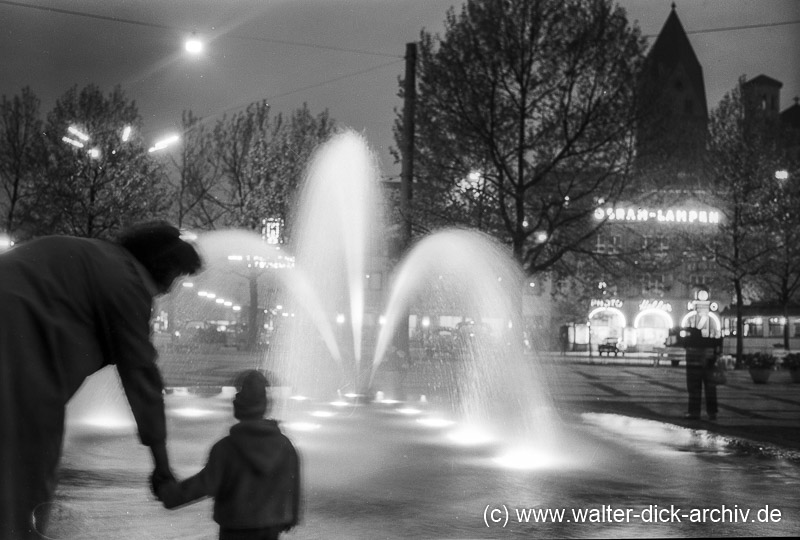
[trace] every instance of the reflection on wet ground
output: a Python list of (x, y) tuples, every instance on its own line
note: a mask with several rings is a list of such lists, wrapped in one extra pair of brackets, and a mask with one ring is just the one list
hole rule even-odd
[[(555, 449), (511, 449), (485, 436), (464, 437), (465, 428), (427, 403), (325, 403), (285, 400), (275, 413), (302, 455), (304, 492), (304, 522), (286, 538), (330, 538), (339, 539), (724, 536), (789, 535), (800, 533), (800, 466), (783, 460), (740, 455), (729, 440), (701, 431), (609, 414), (584, 414), (565, 424)], [(149, 492), (150, 456), (131, 429), (104, 429), (73, 422), (68, 429), (62, 470), (49, 536), (53, 538), (100, 539), (214, 539), (219, 532), (211, 517), (211, 500), (174, 511), (165, 511)], [(213, 442), (225, 435), (232, 422), (229, 390), (215, 396), (200, 396), (185, 392), (167, 395), (170, 452), (175, 473), (182, 478), (200, 469)], [(535, 524), (533, 513), (525, 520), (527, 509), (566, 511), (562, 518), (552, 515)], [(705, 509), (705, 522), (691, 523), (692, 516), (700, 518)], [(586, 512), (582, 521), (573, 512)], [(766, 514), (773, 522), (759, 522)]]

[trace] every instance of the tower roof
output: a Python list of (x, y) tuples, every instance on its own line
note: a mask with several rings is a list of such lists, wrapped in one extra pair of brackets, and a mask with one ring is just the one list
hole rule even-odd
[(779, 89), (783, 87), (783, 83), (777, 80), (767, 76), (763, 74), (761, 74), (743, 83), (746, 86), (758, 86), (762, 85), (775, 87)]
[(654, 74), (673, 73), (681, 64), (689, 79), (689, 83), (696, 89), (701, 99), (701, 103), (704, 109), (707, 110), (706, 95), (702, 68), (677, 14), (673, 2), (671, 12), (647, 55), (645, 62), (644, 72)]

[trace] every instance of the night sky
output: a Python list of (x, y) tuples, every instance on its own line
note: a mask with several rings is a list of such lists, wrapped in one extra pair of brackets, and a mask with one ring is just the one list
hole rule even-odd
[[(364, 133), (381, 157), (384, 176), (391, 176), (399, 173), (388, 152), (395, 109), (402, 105), (397, 95), (399, 76), (403, 75), (405, 44), (418, 39), (421, 28), (440, 33), (447, 7), (461, 4), (453, 0), (45, 0), (0, 1), (0, 94), (12, 96), (28, 85), (42, 101), (44, 115), (69, 87), (95, 83), (106, 91), (118, 83), (137, 104), (144, 121), (145, 137), (151, 141), (177, 129), (183, 109), (191, 109), (196, 115), (212, 118), (236, 111), (255, 100), (266, 99), (276, 110), (288, 113), (307, 102), (314, 115), (327, 107), (335, 120)], [(800, 0), (678, 0), (677, 11), (704, 70), (709, 109), (714, 107), (742, 74), (749, 78), (762, 73), (785, 83), (780, 96), (782, 111), (800, 94), (800, 70), (796, 59), (800, 46)], [(645, 35), (656, 36), (670, 12), (672, 0), (625, 0), (620, 2)], [(208, 41), (204, 55), (193, 58), (183, 51), (183, 40), (193, 33)], [(44, 11), (29, 6), (45, 7), (68, 12)]]

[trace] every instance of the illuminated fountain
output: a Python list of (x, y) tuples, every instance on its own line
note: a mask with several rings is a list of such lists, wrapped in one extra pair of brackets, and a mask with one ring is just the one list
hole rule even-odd
[(333, 138), (318, 151), (309, 169), (293, 232), (296, 259), (294, 269), (283, 274), (299, 315), (285, 325), (270, 356), (276, 370), (300, 393), (318, 398), (337, 394), (374, 393), (376, 376), (401, 321), (416, 298), (439, 297), (452, 313), (462, 314), (478, 322), (489, 318), (498, 324), (491, 336), (479, 333), (468, 340), (446, 384), (451, 387), (447, 406), (456, 417), (482, 432), (499, 431), (504, 439), (512, 437), (524, 442), (550, 440), (552, 433), (551, 408), (542, 373), (533, 373), (533, 364), (524, 358), (521, 331), (521, 272), (507, 250), (485, 235), (465, 230), (448, 230), (435, 233), (422, 240), (405, 257), (396, 274), (377, 335), (365, 351), (365, 291), (367, 287), (369, 247), (381, 241), (381, 221), (375, 161), (364, 141), (355, 133), (344, 133)]
[[(552, 385), (536, 359), (522, 353), (520, 311), (521, 272), (503, 247), (480, 233), (462, 230), (441, 231), (424, 238), (408, 252), (395, 273), (379, 334), (368, 338), (366, 286), (370, 242), (380, 233), (375, 164), (361, 138), (349, 132), (329, 142), (313, 161), (292, 235), (298, 246), (292, 257), (252, 232), (226, 231), (204, 234), (197, 240), (213, 270), (205, 277), (221, 287), (255, 269), (274, 268), (288, 295), (279, 301), (296, 316), (284, 317), (267, 357), (254, 360), (306, 399), (288, 400), (275, 413), (302, 455), (306, 508), (303, 523), (290, 535), (302, 538), (366, 539), (371, 538), (496, 537), (501, 526), (487, 520), (505, 508), (585, 508), (611, 504), (640, 509), (652, 504), (690, 506), (706, 501), (745, 505), (753, 501), (782, 501), (789, 516), (799, 515), (794, 495), (800, 477), (795, 467), (741, 463), (720, 440), (699, 438), (694, 430), (592, 414), (576, 422), (558, 422), (545, 387)], [(112, 371), (99, 376), (102, 392), (81, 389), (69, 411), (85, 435), (66, 438), (55, 522), (49, 538), (210, 538), (215, 535), (210, 502), (168, 513), (148, 495), (147, 478), (152, 466), (147, 450), (138, 445), (132, 426), (118, 431), (92, 421), (91, 410), (117, 408), (114, 422), (125, 416), (124, 398)], [(386, 353), (405, 313), (421, 301), (437, 303), (478, 322), (492, 322), (491, 336), (475, 331), (453, 360), (437, 364), (441, 395), (393, 403), (377, 400), (368, 406), (355, 399), (330, 399), (369, 388), (380, 393)], [(233, 424), (230, 386), (215, 395), (197, 395), (184, 375), (188, 388), (172, 388), (166, 398), (170, 459), (179, 478), (198, 472), (210, 448)], [(712, 530), (698, 525), (657, 523), (548, 523), (511, 524), (501, 532), (503, 537), (689, 536), (752, 534), (752, 523), (721, 524)], [(257, 367), (225, 355), (208, 363), (212, 371)], [(797, 519), (792, 517), (758, 533), (780, 535), (797, 530)]]
[[(275, 269), (270, 279), (281, 282), (285, 297), (279, 300), (289, 317), (279, 317), (278, 330), (266, 357), (255, 361), (276, 375), (279, 385), (291, 388), (293, 393), (321, 400), (367, 395), (367, 401), (383, 390), (379, 373), (402, 320), (419, 299), (436, 300), (444, 311), (482, 323), (493, 321), (492, 332), (477, 331), (463, 338), (457, 356), (434, 374), (444, 391), (430, 400), (448, 417), (440, 422), (459, 422), (453, 439), (470, 442), (500, 440), (508, 446), (527, 448), (533, 460), (541, 460), (541, 453), (553, 452), (555, 429), (553, 408), (546, 388), (547, 376), (523, 352), (521, 305), (522, 273), (506, 249), (484, 234), (466, 230), (446, 230), (429, 235), (411, 249), (397, 269), (383, 314), (367, 313), (366, 293), (371, 255), (382, 233), (377, 164), (364, 140), (353, 132), (338, 134), (318, 150), (310, 164), (292, 229), (294, 252), (291, 256), (280, 246), (264, 242), (259, 234), (242, 231), (217, 231), (201, 234), (196, 241), (208, 266), (201, 283), (217, 290), (250, 280), (252, 286), (265, 271)], [(84, 423), (88, 417), (80, 403), (96, 401), (99, 394), (86, 391), (79, 396), (71, 418)], [(120, 397), (119, 388), (100, 391)], [(130, 426), (130, 418), (118, 413), (117, 418)], [(209, 306), (224, 301), (218, 295)], [(201, 290), (190, 292), (198, 295), (211, 294)], [(261, 305), (267, 300), (250, 297)], [(115, 409), (124, 410), (122, 399)], [(365, 328), (373, 333), (365, 337)]]

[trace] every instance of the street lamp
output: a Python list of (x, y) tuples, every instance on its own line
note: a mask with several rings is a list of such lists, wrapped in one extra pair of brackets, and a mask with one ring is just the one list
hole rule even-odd
[(158, 151), (168, 147), (180, 140), (180, 135), (174, 134), (158, 141), (150, 148), (148, 150), (150, 153)]
[(10, 236), (4, 233), (0, 233), (0, 252), (4, 251), (13, 247), (14, 243), (11, 239)]
[[(86, 147), (92, 139), (91, 135), (74, 125), (67, 126), (68, 135), (62, 136), (62, 141), (76, 148), (82, 149)], [(123, 142), (129, 142), (133, 131), (131, 125), (125, 125), (120, 133), (120, 140)], [(86, 151), (90, 158), (95, 159), (99, 159), (102, 155), (99, 147), (96, 146)], [(105, 134), (111, 131), (104, 131)]]
[(198, 55), (202, 53), (204, 49), (204, 44), (198, 37), (193, 36), (185, 41), (184, 47), (187, 52), (192, 55)]

